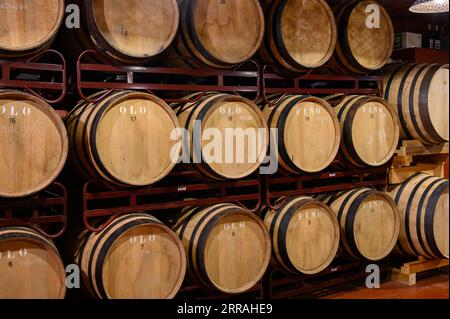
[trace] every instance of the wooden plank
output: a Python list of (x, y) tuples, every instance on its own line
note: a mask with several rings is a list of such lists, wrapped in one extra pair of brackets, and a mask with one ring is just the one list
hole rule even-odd
[(420, 172), (436, 177), (445, 178), (445, 163), (439, 163), (437, 164), (419, 164), (415, 166), (405, 167), (392, 167), (390, 171), (389, 180), (390, 178), (390, 184), (400, 184), (407, 180), (410, 177)]
[(449, 260), (418, 260), (420, 261), (405, 264), (401, 269), (402, 273), (408, 274), (410, 275), (441, 268), (449, 266)]
[(449, 154), (449, 142), (441, 145), (434, 145), (428, 146), (424, 145), (417, 141), (402, 141), (402, 147), (396, 152), (397, 156), (404, 156), (402, 157), (411, 156), (429, 155), (444, 154)]
[(416, 274), (412, 274), (410, 275), (402, 273), (401, 270), (397, 269), (393, 269), (392, 271), (391, 278), (392, 281), (404, 284), (411, 286), (416, 284), (416, 278), (417, 278)]
[(417, 261), (406, 263), (399, 268), (395, 268), (392, 270), (391, 279), (393, 281), (406, 284), (411, 286), (416, 284), (417, 280), (417, 274), (425, 272), (432, 270), (443, 268), (449, 266), (449, 259), (442, 259), (428, 260), (423, 257), (419, 257)]

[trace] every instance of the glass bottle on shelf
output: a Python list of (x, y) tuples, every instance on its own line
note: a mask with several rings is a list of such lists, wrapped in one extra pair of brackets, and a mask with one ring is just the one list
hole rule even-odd
[(441, 43), (439, 27), (437, 24), (435, 27), (434, 37), (433, 35), (434, 43), (434, 49), (437, 50), (441, 50)]
[(434, 49), (434, 37), (432, 29), (432, 25), (430, 24), (428, 24), (428, 31), (425, 36), (423, 40), (423, 47), (425, 48)]

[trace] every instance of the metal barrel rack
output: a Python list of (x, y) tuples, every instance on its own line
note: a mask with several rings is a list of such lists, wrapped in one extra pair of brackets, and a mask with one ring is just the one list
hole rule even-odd
[(38, 97), (50, 104), (56, 104), (62, 101), (66, 95), (67, 86), (66, 63), (64, 56), (56, 50), (46, 50), (26, 60), (22, 61), (0, 59), (1, 76), (0, 79), (0, 88), (6, 88), (19, 89), (29, 93)]
[[(25, 60), (0, 59), (0, 66), (1, 71), (0, 80), (0, 88), (20, 90), (31, 94), (43, 100), (53, 106), (61, 102), (66, 97), (66, 62), (62, 54), (54, 50), (46, 50)], [(59, 182), (55, 182), (44, 190), (32, 196), (24, 198), (0, 198), (0, 227), (28, 227), (38, 230), (50, 239), (56, 239), (63, 235), (67, 227), (67, 191), (65, 186)], [(66, 112), (56, 110), (62, 117)]]
[(261, 77), (262, 95), (267, 101), (267, 96), (274, 94), (325, 95), (329, 95), (340, 94), (349, 95), (353, 94), (358, 95), (382, 95), (383, 80), (382, 76), (376, 75), (336, 75), (333, 69), (326, 73), (315, 74), (316, 70), (312, 70), (300, 75), (283, 75), (270, 72), (271, 68), (269, 65), (261, 67)]
[(263, 286), (264, 288), (263, 295), (265, 299), (285, 299), (303, 297), (321, 297), (336, 293), (335, 287), (354, 286), (359, 286), (364, 285), (369, 273), (366, 272), (366, 267), (371, 264), (375, 264), (380, 268), (381, 281), (384, 282), (389, 279), (391, 270), (387, 258), (376, 263), (365, 261), (352, 260), (344, 257), (338, 257), (330, 266), (319, 274), (311, 275), (295, 275), (279, 269), (270, 269), (266, 274), (263, 280)]
[[(146, 67), (134, 66), (119, 66), (96, 61), (102, 61), (95, 51), (89, 50), (81, 53), (77, 61), (77, 90), (80, 97), (87, 101), (91, 101), (85, 92), (89, 90), (93, 92), (104, 91), (104, 94), (96, 98), (95, 103), (116, 90), (141, 90), (157, 95), (169, 103), (185, 103), (198, 100), (202, 96), (198, 96), (194, 99), (184, 99), (183, 96), (193, 93), (222, 92), (233, 94), (245, 94), (255, 101), (259, 99), (261, 90), (261, 82), (259, 66), (256, 62), (250, 61), (231, 70), (201, 69), (153, 66)], [(178, 97), (173, 97), (174, 92)]]
[(272, 176), (265, 176), (264, 180), (265, 202), (269, 207), (274, 208), (273, 201), (278, 198), (288, 196), (293, 196), (312, 195), (324, 193), (338, 192), (363, 187), (386, 189), (389, 181), (388, 177), (389, 165), (385, 165), (377, 168), (372, 168), (341, 170), (327, 170), (324, 172), (313, 174), (287, 175), (282, 173)]
[[(168, 103), (186, 103), (196, 101), (208, 92), (219, 92), (249, 96), (256, 101), (260, 98), (261, 86), (260, 67), (256, 62), (250, 61), (232, 70), (202, 69), (156, 66), (133, 66), (115, 65), (102, 61), (101, 57), (94, 50), (87, 50), (79, 55), (77, 60), (76, 85), (79, 97), (86, 101), (96, 102), (117, 90), (136, 90), (145, 91), (158, 96)], [(261, 180), (259, 176), (253, 176), (244, 180), (223, 182), (217, 181), (205, 182), (199, 173), (188, 168), (182, 168), (173, 172), (163, 181), (151, 187), (138, 189), (116, 190), (99, 181), (87, 181), (82, 188), (82, 205), (84, 226), (89, 230), (95, 232), (101, 231), (117, 216), (124, 214), (142, 211), (152, 212), (196, 206), (212, 205), (225, 202), (235, 203), (255, 212), (259, 209), (262, 203)], [(104, 224), (97, 227), (92, 226), (91, 220), (98, 217), (109, 218)], [(94, 92), (103, 92), (92, 101), (86, 91)], [(193, 93), (201, 93), (192, 98), (187, 99), (183, 96)], [(243, 206), (248, 202), (253, 202), (253, 207)], [(187, 182), (180, 183), (180, 179)]]
[[(280, 172), (273, 175), (255, 175), (243, 180), (235, 181), (215, 181), (205, 182), (196, 171), (180, 166), (163, 181), (147, 188), (118, 190), (106, 185), (102, 181), (92, 180), (84, 183), (77, 191), (81, 196), (83, 223), (86, 229), (93, 232), (99, 232), (120, 215), (142, 211), (158, 214), (167, 211), (180, 210), (186, 207), (212, 205), (225, 202), (235, 203), (256, 213), (264, 206), (271, 206), (276, 197), (310, 195), (325, 192), (334, 192), (360, 187), (386, 187), (388, 182), (388, 165), (377, 168), (355, 169), (329, 169), (316, 174), (291, 175)], [(233, 70), (197, 69), (154, 66), (144, 67), (112, 65), (101, 61), (94, 51), (86, 51), (78, 57), (76, 75), (76, 88), (80, 98), (90, 102), (95, 102), (118, 90), (142, 90), (156, 95), (169, 103), (183, 103), (194, 102), (204, 94), (212, 91), (243, 95), (256, 101), (274, 94), (303, 94), (326, 95), (341, 93), (346, 94), (367, 94), (381, 95), (382, 76), (353, 76), (329, 74), (321, 74), (315, 75), (310, 72), (299, 76), (284, 76), (268, 72), (269, 66), (263, 67), (252, 61)], [(235, 296), (228, 296), (211, 292), (187, 281), (179, 293), (179, 298), (209, 299), (276, 298), (280, 288), (288, 293), (296, 294), (298, 289), (310, 294), (319, 289), (306, 284), (306, 276), (289, 276), (278, 270), (270, 270), (261, 282), (248, 292)], [(356, 278), (360, 280), (365, 273), (365, 262), (337, 260), (330, 268), (311, 279), (323, 280), (330, 283), (344, 284)], [(88, 95), (102, 91), (105, 92), (92, 101)], [(183, 96), (193, 92), (201, 94), (193, 98), (187, 99)], [(355, 272), (355, 276), (343, 275), (345, 271)], [(287, 284), (294, 285), (295, 291), (283, 286)], [(99, 219), (103, 220), (102, 224), (92, 222)], [(341, 163), (339, 157), (335, 164)]]
[[(226, 202), (235, 203), (253, 212), (257, 212), (262, 205), (261, 190), (261, 182), (259, 177), (251, 177), (245, 180), (207, 183), (194, 181), (180, 184), (180, 177), (187, 178), (198, 175), (198, 173), (190, 171), (172, 173), (164, 182), (147, 188), (124, 190), (116, 190), (109, 188), (99, 181), (89, 181), (84, 184), (82, 192), (83, 220), (85, 228), (93, 232), (99, 232), (106, 228), (114, 219), (120, 215), (144, 211), (149, 212), (158, 212), (177, 209), (181, 211), (184, 207), (213, 205)], [(99, 226), (93, 226), (91, 220), (100, 218), (110, 218)], [(249, 202), (253, 202), (252, 208), (244, 204)]]
[(56, 182), (43, 191), (35, 195), (21, 199), (0, 199), (0, 228), (5, 227), (29, 227), (38, 230), (50, 239), (56, 239), (63, 235), (67, 227), (67, 192), (64, 185)]

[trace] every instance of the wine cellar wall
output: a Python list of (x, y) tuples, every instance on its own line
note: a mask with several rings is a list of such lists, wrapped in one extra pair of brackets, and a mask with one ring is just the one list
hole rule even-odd
[[(449, 63), (434, 58), (446, 49), (444, 25), (433, 34), (431, 24), (419, 47), (408, 47), (414, 33), (404, 32), (406, 19), (390, 1), (264, 0), (132, 0), (26, 1), (12, 0), (0, 8), (0, 299), (267, 299), (309, 297), (347, 284), (364, 287), (367, 265), (378, 265), (386, 282), (415, 283), (418, 273), (448, 270), (449, 247), (448, 168), (449, 119)], [(81, 289), (66, 288), (66, 265), (80, 269)], [(68, 5), (78, 7), (80, 28), (70, 28), (64, 14)], [(427, 61), (404, 58), (406, 50), (427, 50)]]

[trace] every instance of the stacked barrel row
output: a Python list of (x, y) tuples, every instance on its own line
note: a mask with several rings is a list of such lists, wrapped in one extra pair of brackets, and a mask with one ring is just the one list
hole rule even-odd
[(28, 1), (25, 6), (21, 1), (15, 0), (8, 3), (3, 10), (0, 28), (5, 35), (0, 42), (0, 55), (4, 57), (19, 57), (37, 53), (50, 46), (60, 28), (58, 43), (69, 54), (78, 54), (87, 49), (95, 49), (103, 58), (124, 64), (145, 64), (164, 52), (168, 64), (204, 65), (216, 68), (229, 68), (240, 64), (255, 56), (264, 62), (292, 72), (300, 72), (310, 68), (317, 68), (329, 63), (338, 64), (352, 72), (365, 73), (381, 68), (387, 63), (392, 52), (394, 39), (392, 23), (385, 9), (374, 0), (348, 1), (331, 8), (325, 0), (298, 1), (294, 0), (193, 0), (132, 0), (125, 2), (118, 0), (103, 1), (93, 0), (74, 0), (69, 2), (79, 6), (64, 22), (64, 0)]
[[(400, 136), (418, 139), (427, 144), (437, 144), (448, 141), (448, 97), (448, 67), (436, 65), (411, 66), (407, 65), (392, 73), (386, 83), (386, 98), (394, 107), (385, 100), (371, 96), (348, 96), (340, 95), (321, 98), (295, 95), (273, 96), (257, 105), (245, 98), (227, 94), (206, 94), (196, 102), (170, 106), (151, 94), (128, 91), (117, 92), (96, 103), (79, 102), (66, 119), (67, 132), (60, 118), (47, 103), (27, 93), (8, 90), (0, 91), (1, 111), (1, 131), (7, 143), (2, 144), (0, 187), (0, 197), (22, 197), (31, 195), (47, 187), (59, 174), (64, 166), (70, 144), (70, 156), (74, 165), (82, 175), (122, 186), (146, 186), (156, 183), (168, 175), (183, 154), (192, 156), (182, 160), (194, 163), (207, 179), (239, 179), (250, 175), (257, 170), (268, 150), (269, 136), (273, 145), (281, 168), (291, 173), (318, 172), (332, 164), (339, 149), (349, 164), (357, 167), (380, 166), (392, 159)], [(226, 131), (240, 129), (243, 147), (229, 161), (225, 161), (226, 141), (222, 141), (215, 152), (222, 154), (222, 161), (207, 161), (209, 142), (202, 139), (209, 128), (216, 130), (226, 137)], [(184, 127), (190, 136), (173, 136), (176, 128)], [(245, 142), (248, 130), (254, 130), (256, 136), (252, 143)], [(194, 144), (201, 145), (198, 153)], [(414, 74), (413, 81), (407, 79)]]
[[(186, 273), (189, 280), (211, 291), (229, 294), (243, 293), (254, 287), (265, 273), (270, 264), (291, 273), (308, 275), (320, 273), (330, 265), (337, 255), (361, 260), (378, 261), (387, 257), (396, 245), (396, 254), (434, 258), (448, 258), (448, 181), (418, 173), (388, 194), (367, 188), (321, 195), (280, 198), (274, 208), (264, 208), (259, 216), (239, 206), (225, 203), (208, 207), (194, 207), (186, 209), (176, 217), (170, 228), (154, 217), (143, 213), (125, 215), (115, 220), (100, 233), (92, 233), (86, 230), (78, 233), (77, 239), (70, 242), (71, 260), (81, 268), (84, 291), (93, 297), (109, 299), (128, 299), (173, 298), (179, 291)], [(65, 269), (55, 246), (37, 231), (13, 227), (0, 230), (0, 280), (4, 288), (1, 292), (1, 298), (63, 298), (66, 291)], [(24, 273), (33, 274), (25, 280)]]

